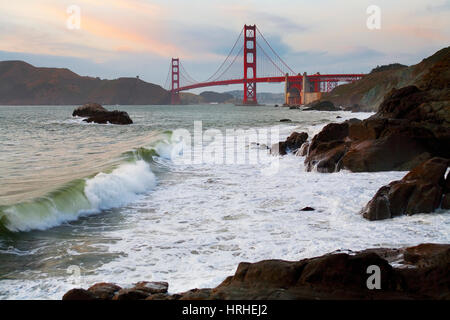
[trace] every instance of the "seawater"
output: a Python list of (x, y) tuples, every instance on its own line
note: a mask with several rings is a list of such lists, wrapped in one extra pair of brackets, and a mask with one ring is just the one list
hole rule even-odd
[[(292, 155), (281, 157), (271, 155), (267, 150), (261, 153), (268, 162), (277, 159), (277, 174), (265, 174), (258, 163), (227, 164), (201, 163), (181, 164), (172, 160), (174, 145), (170, 134), (179, 127), (192, 131), (195, 121), (201, 120), (203, 129), (262, 129), (279, 128), (281, 140), (294, 131), (307, 131), (311, 137), (329, 122), (339, 122), (353, 117), (366, 118), (371, 114), (342, 112), (309, 112), (270, 107), (242, 107), (231, 105), (194, 105), (190, 106), (121, 106), (117, 108), (128, 112), (134, 121), (133, 125), (125, 126), (88, 124), (70, 115), (75, 106), (0, 106), (0, 299), (60, 299), (65, 292), (74, 287), (87, 287), (95, 282), (110, 281), (126, 287), (137, 281), (168, 281), (170, 292), (178, 292), (196, 287), (214, 287), (227, 276), (233, 274), (239, 262), (272, 259), (296, 260), (342, 249), (358, 250), (370, 247), (396, 247), (428, 242), (448, 243), (450, 239), (450, 219), (447, 211), (398, 217), (390, 220), (370, 222), (360, 216), (359, 211), (381, 186), (404, 176), (404, 172), (352, 173), (344, 171), (328, 174), (304, 171), (303, 158)], [(256, 141), (249, 141), (247, 148), (257, 148)], [(315, 211), (299, 211), (306, 206), (314, 207)], [(289, 118), (293, 122), (279, 123), (282, 118)]]

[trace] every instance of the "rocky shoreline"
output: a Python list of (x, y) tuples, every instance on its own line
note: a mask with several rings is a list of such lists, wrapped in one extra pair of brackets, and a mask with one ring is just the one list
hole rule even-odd
[(226, 278), (221, 284), (214, 288), (194, 289), (182, 293), (168, 294), (168, 282), (140, 282), (129, 288), (122, 288), (112, 283), (97, 283), (87, 289), (76, 288), (69, 291), (63, 296), (62, 300), (235, 300), (290, 300), (294, 299), (319, 300), (333, 300), (350, 299), (358, 300), (387, 299), (403, 300), (418, 299), (450, 299), (450, 244), (422, 244), (417, 246), (404, 248), (383, 248), (369, 249), (358, 252), (335, 252), (316, 257), (298, 261), (266, 260), (254, 263), (241, 262), (234, 275)]

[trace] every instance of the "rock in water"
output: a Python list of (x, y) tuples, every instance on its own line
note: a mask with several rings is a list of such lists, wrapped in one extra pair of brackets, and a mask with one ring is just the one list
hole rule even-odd
[(285, 155), (289, 152), (295, 152), (305, 143), (308, 138), (308, 134), (305, 132), (297, 133), (299, 132), (293, 132), (286, 140), (273, 145), (271, 149), (271, 153), (274, 154)]
[(101, 104), (95, 103), (88, 103), (81, 106), (79, 107), (73, 111), (72, 116), (87, 117), (89, 117), (93, 115), (98, 112), (105, 112), (109, 111), (100, 105)]
[(88, 117), (82, 121), (90, 123), (92, 122), (100, 124), (105, 124), (109, 123), (114, 124), (124, 125), (133, 123), (127, 112), (115, 110), (113, 111), (109, 111), (104, 108), (99, 104), (95, 103), (90, 103), (82, 106), (74, 110), (72, 116)]
[(317, 101), (306, 105), (306, 108), (302, 110), (305, 111), (338, 111), (342, 109), (337, 108), (332, 102), (328, 101)]
[(429, 213), (434, 211), (441, 204), (441, 200), (445, 194), (445, 181), (444, 177), (449, 164), (449, 159), (436, 157), (424, 162), (409, 172), (402, 180), (391, 182), (390, 184), (379, 189), (373, 198), (370, 200), (362, 211), (363, 217), (369, 220), (380, 220), (406, 214), (410, 215), (418, 213)]

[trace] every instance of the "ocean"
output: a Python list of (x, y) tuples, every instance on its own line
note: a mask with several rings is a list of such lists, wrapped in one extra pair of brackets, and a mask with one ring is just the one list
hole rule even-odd
[[(0, 299), (60, 299), (65, 292), (74, 287), (88, 287), (97, 282), (114, 282), (125, 287), (139, 281), (168, 281), (171, 294), (191, 289), (216, 286), (235, 271), (240, 262), (254, 262), (265, 259), (297, 260), (339, 250), (358, 250), (374, 247), (401, 247), (427, 242), (450, 243), (450, 217), (448, 210), (378, 221), (367, 221), (358, 213), (381, 186), (403, 177), (407, 172), (354, 173), (343, 171), (329, 174), (305, 171), (304, 158), (291, 154), (281, 157), (270, 153), (267, 147), (272, 143), (284, 139), (293, 131), (306, 131), (311, 138), (329, 122), (340, 122), (355, 117), (361, 119), (369, 117), (370, 113), (300, 111), (270, 106), (249, 107), (229, 105), (190, 105), (181, 106), (106, 106), (109, 110), (117, 108), (128, 112), (134, 123), (128, 126), (89, 124), (71, 116), (74, 106), (0, 106)], [(233, 148), (222, 142), (229, 138), (243, 140), (243, 148)], [(177, 136), (178, 132), (192, 133), (192, 148)], [(315, 211), (300, 211), (305, 206), (313, 207)], [(199, 131), (202, 139), (198, 144), (195, 134)], [(251, 157), (252, 152), (258, 155), (254, 162)]]

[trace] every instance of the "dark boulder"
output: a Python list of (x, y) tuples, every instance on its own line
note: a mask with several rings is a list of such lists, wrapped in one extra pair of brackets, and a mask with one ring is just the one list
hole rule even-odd
[(88, 103), (81, 106), (79, 107), (73, 111), (72, 116), (87, 117), (89, 117), (93, 115), (98, 112), (107, 112), (108, 110), (104, 108), (104, 107), (97, 103)]
[(309, 104), (305, 105), (305, 109), (304, 107), (303, 111), (338, 111), (342, 109), (336, 107), (335, 106), (332, 102), (328, 101), (316, 101)]
[(103, 283), (98, 283), (88, 288), (88, 291), (93, 294), (99, 299), (104, 300), (111, 300), (117, 292), (121, 290), (122, 288), (112, 283), (108, 283), (102, 282)]
[(299, 132), (293, 132), (286, 140), (273, 145), (271, 149), (271, 153), (274, 154), (285, 155), (288, 153), (295, 152), (305, 143), (308, 138), (308, 134), (305, 132), (297, 133)]
[(348, 134), (348, 122), (342, 123), (331, 123), (325, 126), (312, 140), (308, 150), (308, 154), (305, 160), (306, 168), (309, 172), (315, 168), (320, 172), (334, 172), (340, 170), (340, 162), (348, 147), (348, 143), (344, 140)]
[(96, 300), (97, 298), (95, 295), (87, 290), (79, 288), (69, 290), (67, 293), (66, 292), (62, 298), (62, 300)]
[(99, 104), (95, 103), (90, 103), (82, 106), (74, 110), (72, 116), (87, 117), (87, 119), (82, 120), (89, 123), (108, 124), (106, 123), (124, 125), (133, 123), (127, 112), (115, 110), (113, 111), (109, 111), (104, 108)]
[(151, 294), (146, 291), (132, 287), (134, 288), (123, 289), (119, 290), (115, 295), (112, 300), (143, 300), (150, 296), (150, 295)]
[(127, 112), (115, 110), (114, 111), (100, 112), (98, 112), (84, 120), (84, 121), (89, 123), (93, 122), (99, 124), (108, 124), (106, 123), (122, 125), (132, 124), (133, 122), (129, 116)]
[(424, 162), (409, 172), (402, 180), (391, 182), (390, 184), (379, 189), (373, 198), (367, 204), (361, 212), (364, 218), (371, 220), (378, 220), (385, 219), (405, 214), (410, 215), (418, 213), (429, 213), (434, 211), (441, 204), (441, 200), (443, 196), (445, 180), (444, 176), (449, 164), (449, 160), (444, 158), (433, 158)]

